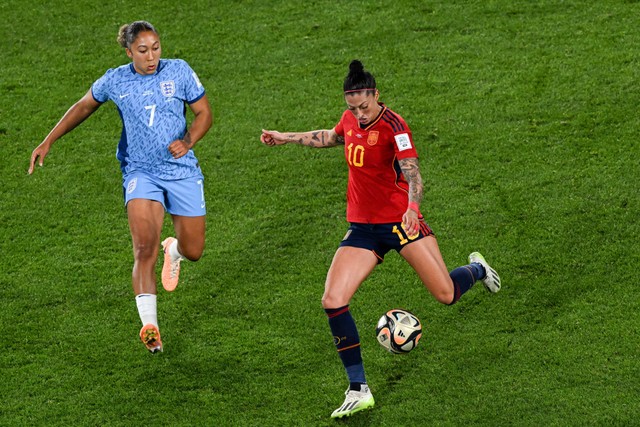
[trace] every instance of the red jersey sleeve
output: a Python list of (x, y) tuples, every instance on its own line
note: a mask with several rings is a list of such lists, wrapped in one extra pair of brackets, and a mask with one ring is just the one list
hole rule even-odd
[(405, 124), (405, 130), (394, 134), (393, 136), (394, 140), (394, 148), (398, 159), (417, 158), (418, 156), (416, 148), (412, 138), (412, 134), (409, 128)]
[(343, 127), (344, 112), (340, 120), (334, 128), (334, 131), (339, 135), (343, 137), (344, 137), (344, 125)]
[(393, 145), (397, 159), (413, 158), (413, 157), (417, 158), (418, 156), (412, 137), (412, 133), (409, 127), (405, 121), (401, 116), (387, 108), (385, 110), (380, 120), (386, 124), (385, 128), (388, 133), (386, 133), (386, 137), (390, 139)]

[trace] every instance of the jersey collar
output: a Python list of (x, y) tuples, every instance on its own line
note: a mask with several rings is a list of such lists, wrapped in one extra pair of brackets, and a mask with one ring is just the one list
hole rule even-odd
[[(156, 72), (150, 76), (152, 76), (157, 74), (164, 68), (165, 64), (165, 61), (161, 59), (160, 59)], [(132, 73), (132, 74), (137, 75), (144, 76), (136, 72), (134, 65), (131, 62), (129, 65), (129, 68)]]
[(382, 103), (378, 103), (382, 108), (380, 112), (373, 121), (365, 125), (364, 126), (359, 123), (358, 124), (360, 128), (361, 129), (367, 131), (377, 124), (387, 109), (387, 107)]

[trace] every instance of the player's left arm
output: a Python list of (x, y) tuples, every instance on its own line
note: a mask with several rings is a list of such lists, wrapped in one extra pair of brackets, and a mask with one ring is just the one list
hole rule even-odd
[(174, 141), (170, 144), (168, 148), (174, 158), (179, 158), (185, 155), (199, 140), (203, 138), (212, 125), (212, 111), (206, 95), (205, 95), (197, 101), (189, 105), (190, 108), (194, 115), (194, 118), (189, 129), (186, 133), (183, 139)]
[(418, 233), (419, 227), (419, 208), (423, 195), (423, 183), (420, 172), (418, 158), (414, 157), (409, 157), (411, 158), (400, 159), (399, 164), (402, 172), (409, 185), (409, 201), (407, 209), (403, 217), (403, 224), (405, 225), (408, 236)]

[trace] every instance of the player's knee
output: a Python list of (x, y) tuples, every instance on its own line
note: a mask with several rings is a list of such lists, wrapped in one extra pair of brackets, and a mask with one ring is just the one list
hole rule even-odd
[(446, 305), (450, 305), (453, 302), (454, 298), (454, 290), (452, 289), (440, 289), (435, 292), (432, 293), (436, 300), (441, 303)]
[(344, 298), (339, 295), (336, 295), (331, 293), (325, 292), (322, 298), (321, 302), (324, 309), (328, 309), (341, 307), (346, 305), (350, 302), (344, 300)]
[(185, 258), (190, 261), (194, 262), (199, 260), (203, 253), (203, 249), (205, 248), (199, 247), (195, 248), (191, 247), (192, 248), (185, 248), (181, 250), (180, 249), (180, 254)]
[(134, 243), (133, 247), (134, 257), (136, 261), (155, 260), (158, 253), (158, 244), (151, 244), (149, 241), (141, 240)]
[(199, 260), (201, 258), (202, 252), (201, 252), (197, 255), (193, 255), (189, 257), (185, 257), (190, 261), (195, 262)]
[(197, 256), (184, 257), (186, 258), (190, 261), (192, 262), (196, 262), (197, 261), (201, 258), (201, 254)]
[(325, 293), (322, 297), (321, 301), (323, 309), (334, 308), (339, 307), (337, 306), (334, 307), (332, 300), (332, 298), (330, 298), (330, 296)]
[(202, 251), (184, 251), (187, 253), (182, 253), (183, 257), (190, 261), (194, 262), (199, 260), (200, 259), (202, 255)]

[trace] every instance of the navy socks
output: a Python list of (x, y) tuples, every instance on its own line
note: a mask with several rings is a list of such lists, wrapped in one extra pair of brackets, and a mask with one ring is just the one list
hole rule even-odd
[(359, 335), (354, 321), (349, 310), (349, 305), (333, 309), (325, 309), (336, 347), (350, 382), (350, 389), (360, 391), (360, 384), (366, 383), (364, 369), (361, 354)]
[(476, 262), (474, 263), (469, 264), (470, 269), (471, 268), (476, 281), (479, 280), (483, 279), (486, 277), (486, 273), (484, 267), (479, 263)]
[(486, 275), (484, 267), (478, 263), (473, 263), (462, 267), (458, 267), (449, 273), (454, 285), (454, 300), (448, 305), (453, 305), (459, 300), (461, 296), (469, 290), (477, 280), (483, 279)]

